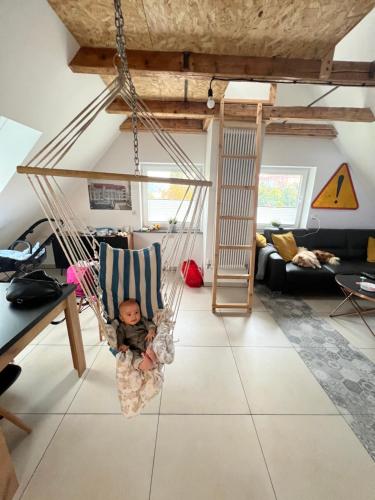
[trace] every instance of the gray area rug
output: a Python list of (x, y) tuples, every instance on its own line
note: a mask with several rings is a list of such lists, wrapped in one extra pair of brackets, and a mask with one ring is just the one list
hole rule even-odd
[(375, 364), (353, 346), (338, 332), (325, 321), (317, 316), (308, 304), (296, 297), (271, 292), (268, 288), (262, 285), (257, 285), (256, 290), (257, 294), (307, 366), (340, 412), (347, 421), (375, 462)]

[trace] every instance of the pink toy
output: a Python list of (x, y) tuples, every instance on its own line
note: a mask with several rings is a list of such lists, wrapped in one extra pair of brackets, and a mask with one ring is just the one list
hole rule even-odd
[[(75, 296), (80, 299), (78, 306), (78, 312), (81, 312), (84, 302), (86, 295), (80, 284), (80, 280), (85, 279), (86, 282), (92, 284), (94, 280), (92, 276), (93, 269), (89, 265), (85, 264), (81, 265), (77, 264), (68, 267), (67, 272), (67, 283), (76, 285)], [(95, 300), (95, 297), (92, 298)]]
[(85, 273), (89, 271), (87, 267), (83, 267), (76, 265), (72, 265), (74, 266), (69, 266), (67, 270), (67, 278), (66, 280), (68, 284), (74, 284), (77, 286), (75, 292), (76, 297), (80, 298), (84, 298), (85, 294), (79, 282), (79, 278), (84, 277)]

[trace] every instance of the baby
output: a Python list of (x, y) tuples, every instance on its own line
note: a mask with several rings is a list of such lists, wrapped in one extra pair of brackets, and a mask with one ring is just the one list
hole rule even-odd
[(125, 353), (129, 348), (133, 353), (135, 359), (142, 359), (138, 366), (140, 370), (145, 371), (153, 369), (157, 361), (156, 356), (150, 344), (156, 335), (156, 327), (154, 323), (141, 316), (139, 304), (133, 299), (129, 299), (119, 304), (119, 313), (120, 323), (117, 329), (117, 338), (118, 350)]

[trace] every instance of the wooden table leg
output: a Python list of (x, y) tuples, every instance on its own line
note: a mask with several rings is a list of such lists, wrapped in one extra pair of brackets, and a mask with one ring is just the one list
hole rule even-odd
[(14, 414), (2, 407), (0, 407), (0, 416), (6, 419), (23, 430), (28, 433), (32, 433), (32, 429), (28, 426), (19, 418)]
[(18, 487), (18, 483), (14, 467), (12, 463), (5, 439), (0, 428), (0, 462), (1, 466), (0, 481), (0, 498), (3, 500), (11, 500), (14, 496)]
[(79, 378), (83, 374), (86, 368), (86, 364), (79, 319), (76, 302), (75, 294), (71, 293), (67, 298), (65, 312), (69, 339), (73, 363), (74, 368), (78, 371)]

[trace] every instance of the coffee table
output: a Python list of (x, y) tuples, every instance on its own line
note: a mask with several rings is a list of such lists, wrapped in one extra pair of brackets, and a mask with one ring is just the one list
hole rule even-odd
[[(371, 302), (375, 303), (375, 292), (368, 292), (361, 289), (359, 284), (361, 281), (360, 275), (336, 275), (335, 280), (340, 287), (345, 297), (345, 299), (328, 315), (331, 317), (346, 316), (358, 314), (371, 333), (375, 336), (374, 332), (369, 325), (364, 316), (364, 315), (375, 311), (375, 307), (369, 308), (362, 308), (358, 302), (358, 299), (362, 299)], [(336, 311), (342, 307), (346, 302), (350, 302), (355, 311), (346, 313), (336, 313)]]

